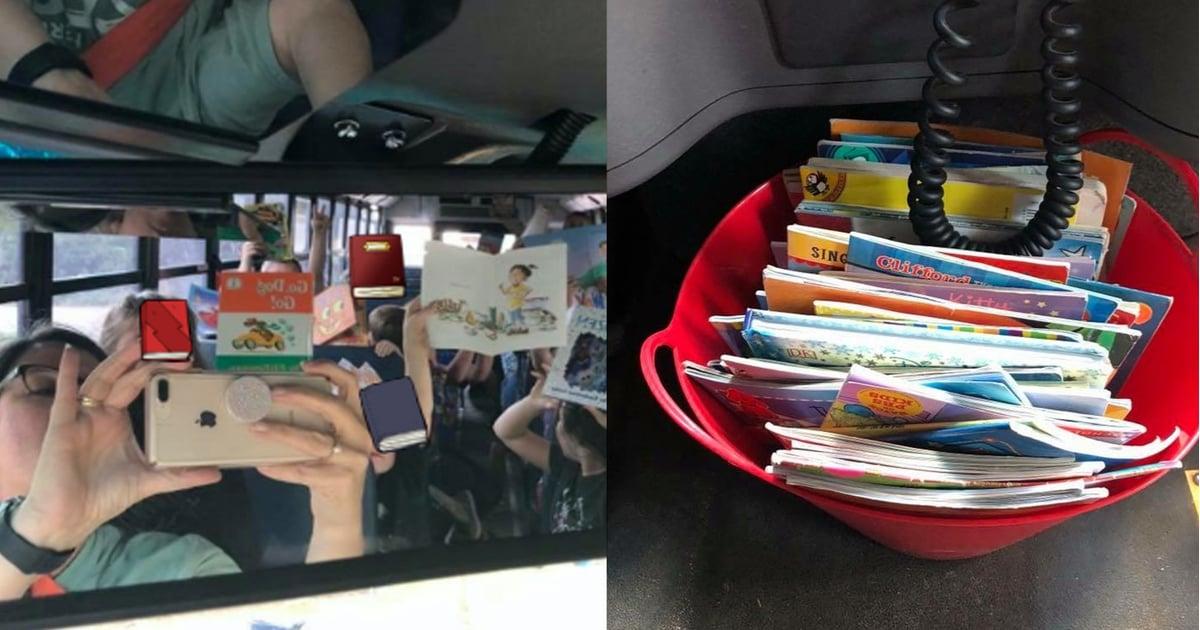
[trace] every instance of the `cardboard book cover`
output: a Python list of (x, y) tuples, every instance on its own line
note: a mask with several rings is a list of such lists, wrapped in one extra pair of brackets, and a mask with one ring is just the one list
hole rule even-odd
[(329, 287), (314, 298), (313, 342), (316, 345), (324, 344), (350, 331), (360, 324), (359, 311), (348, 285), (340, 284)]
[(568, 327), (568, 344), (558, 350), (545, 386), (545, 392), (548, 396), (606, 410), (607, 378), (607, 323), (605, 310), (579, 306), (573, 309)]
[(216, 369), (224, 371), (246, 370), (263, 371), (298, 371), (302, 362), (312, 358), (313, 278), (309, 273), (259, 273), (225, 272), (220, 275), (216, 359)]

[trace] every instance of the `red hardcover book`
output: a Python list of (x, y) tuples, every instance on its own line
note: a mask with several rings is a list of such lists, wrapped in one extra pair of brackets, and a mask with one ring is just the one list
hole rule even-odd
[(358, 299), (371, 298), (390, 298), (405, 296), (405, 271), (401, 237), (394, 235), (360, 235), (350, 237), (350, 283), (353, 297)]
[(162, 300), (145, 300), (140, 307), (140, 322), (142, 359), (149, 360), (183, 361), (190, 358), (192, 353), (192, 337), (186, 299), (164, 299)]

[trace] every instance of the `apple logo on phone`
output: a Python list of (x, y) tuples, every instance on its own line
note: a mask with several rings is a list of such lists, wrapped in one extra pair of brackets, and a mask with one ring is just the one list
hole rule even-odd
[(202, 427), (215, 427), (216, 423), (216, 415), (210, 411), (203, 411), (195, 422)]

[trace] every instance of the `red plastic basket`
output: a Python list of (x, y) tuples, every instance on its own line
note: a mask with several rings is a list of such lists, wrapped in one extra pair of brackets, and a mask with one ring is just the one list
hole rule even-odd
[[(850, 503), (786, 484), (762, 470), (774, 447), (732, 414), (724, 405), (683, 375), (681, 361), (690, 360), (703, 363), (728, 351), (707, 320), (711, 314), (735, 314), (754, 304), (763, 267), (769, 263), (771, 240), (785, 240), (786, 227), (794, 218), (782, 180), (777, 177), (748, 195), (722, 220), (698, 252), (685, 277), (670, 325), (647, 339), (641, 349), (641, 367), (651, 391), (668, 415), (689, 435), (734, 466), (755, 477), (801, 497), (874, 540), (903, 553), (930, 559), (956, 559), (982, 555), (1010, 545), (1073, 517), (1120, 501), (1160, 479), (1164, 472), (1109, 484), (1110, 496), (1089, 504), (1046, 509), (1021, 515), (990, 517), (947, 517), (903, 513)], [(1178, 424), (1185, 435), (1155, 460), (1180, 458), (1196, 444), (1198, 363), (1197, 276), (1196, 259), (1171, 228), (1147, 203), (1134, 196), (1139, 204), (1107, 281), (1175, 297), (1175, 304), (1119, 395), (1134, 400), (1131, 418), (1147, 426), (1149, 435), (1165, 436)], [(680, 386), (692, 414), (679, 407), (664, 387), (654, 363), (657, 350), (670, 348)]]

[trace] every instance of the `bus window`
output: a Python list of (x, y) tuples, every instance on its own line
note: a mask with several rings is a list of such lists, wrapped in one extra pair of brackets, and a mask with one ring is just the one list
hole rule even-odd
[(187, 298), (192, 284), (207, 287), (207, 278), (205, 274), (196, 274), (164, 279), (160, 279), (158, 291), (166, 296), (180, 298)]
[(161, 238), (159, 248), (159, 267), (163, 269), (192, 265), (199, 265), (205, 263), (205, 242), (200, 239)]
[(101, 274), (107, 274), (134, 271), (137, 267), (137, 238), (129, 236), (111, 236), (97, 237), (92, 235), (56, 233), (53, 237), (54, 248), (53, 279), (58, 280)]
[(432, 239), (432, 227), (426, 224), (398, 224), (393, 226), (393, 233), (401, 235), (405, 258), (405, 267), (422, 268), (425, 256), (426, 243)]
[(103, 320), (110, 309), (130, 294), (139, 291), (140, 287), (134, 283), (107, 288), (63, 294), (54, 296), (52, 304), (52, 323), (65, 325), (85, 334), (93, 340), (99, 339)]

